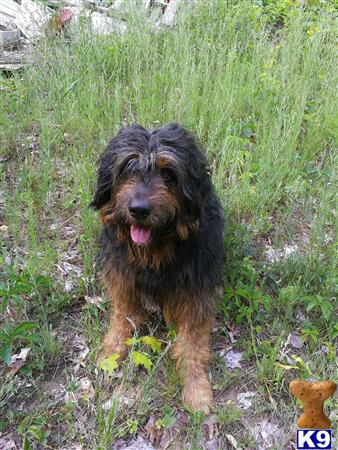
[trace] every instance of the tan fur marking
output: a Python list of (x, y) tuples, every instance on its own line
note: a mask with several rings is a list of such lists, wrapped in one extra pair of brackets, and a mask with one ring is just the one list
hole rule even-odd
[(102, 342), (99, 352), (98, 363), (113, 353), (119, 353), (122, 359), (126, 356), (128, 349), (125, 343), (126, 339), (132, 336), (134, 330), (133, 323), (137, 328), (143, 323), (146, 318), (146, 313), (141, 304), (137, 299), (135, 295), (128, 287), (122, 277), (114, 272), (106, 276), (106, 281), (108, 296), (110, 300), (112, 309), (109, 328)]
[(206, 367), (211, 355), (210, 348), (210, 336), (214, 321), (212, 316), (204, 320), (195, 307), (198, 303), (191, 299), (184, 298), (176, 302), (174, 307), (169, 305), (164, 308), (164, 315), (166, 322), (173, 322), (177, 332), (177, 339), (174, 345), (173, 352), (173, 357), (177, 362), (177, 368), (183, 380), (183, 401), (186, 406), (193, 411), (201, 411), (209, 415), (213, 397), (212, 388), (206, 372)]

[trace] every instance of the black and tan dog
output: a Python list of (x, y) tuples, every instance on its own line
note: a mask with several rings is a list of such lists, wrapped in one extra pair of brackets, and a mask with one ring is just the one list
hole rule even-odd
[(102, 258), (108, 294), (112, 304), (112, 313), (110, 326), (101, 346), (99, 361), (115, 352), (125, 357), (127, 350), (125, 340), (133, 334), (133, 323), (137, 328), (146, 320), (148, 310), (154, 305), (161, 308), (166, 322), (174, 326), (177, 334), (173, 354), (184, 382), (183, 401), (191, 410), (209, 413), (213, 395), (206, 371), (206, 365), (210, 357), (209, 341), (213, 324), (223, 256), (223, 222), (221, 206), (213, 190), (207, 161), (198, 142), (191, 133), (174, 123), (164, 127), (149, 131), (137, 125), (121, 129), (108, 145), (100, 160), (97, 187), (92, 206), (99, 211), (103, 225)]

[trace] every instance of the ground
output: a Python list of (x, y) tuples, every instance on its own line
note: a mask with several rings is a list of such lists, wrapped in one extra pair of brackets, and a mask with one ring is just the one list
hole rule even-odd
[[(136, 7), (126, 16), (127, 34), (96, 37), (87, 32), (85, 21), (75, 34), (38, 42), (28, 67), (14, 77), (0, 76), (2, 191), (1, 203), (2, 259), (0, 318), (0, 448), (109, 449), (149, 449), (153, 448), (202, 449), (294, 449), (295, 425), (301, 406), (289, 393), (288, 384), (294, 378), (338, 381), (337, 352), (338, 325), (335, 286), (337, 252), (335, 226), (337, 153), (336, 148), (337, 117), (336, 16), (330, 2), (293, 2), (283, 0), (260, 5), (253, 2), (199, 2), (192, 10), (182, 11), (175, 27), (154, 31), (152, 22)], [(212, 166), (214, 184), (224, 207), (226, 222), (226, 263), (224, 269), (224, 292), (213, 334), (213, 359), (209, 369), (216, 399), (212, 415), (208, 418), (183, 410), (179, 384), (169, 354), (176, 332), (166, 329), (159, 314), (135, 337), (154, 336), (159, 340), (134, 340), (132, 351), (144, 352), (140, 366), (135, 354), (115, 368), (112, 359), (107, 370), (95, 368), (95, 355), (107, 324), (108, 306), (97, 264), (99, 225), (96, 214), (88, 207), (95, 185), (95, 163), (104, 146), (121, 125), (137, 122), (152, 128), (176, 120), (199, 135)], [(325, 402), (337, 434), (337, 396)]]

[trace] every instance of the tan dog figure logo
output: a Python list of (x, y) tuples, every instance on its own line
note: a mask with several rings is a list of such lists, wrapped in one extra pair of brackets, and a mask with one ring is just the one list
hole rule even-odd
[(304, 410), (297, 422), (298, 427), (304, 429), (329, 429), (331, 426), (331, 421), (325, 414), (323, 409), (324, 403), (327, 399), (333, 395), (336, 389), (337, 385), (331, 381), (311, 382), (299, 380), (294, 380), (289, 385), (291, 393), (302, 402)]

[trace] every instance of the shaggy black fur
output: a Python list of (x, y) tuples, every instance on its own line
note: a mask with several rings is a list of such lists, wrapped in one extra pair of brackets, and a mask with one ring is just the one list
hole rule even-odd
[[(121, 242), (118, 238), (118, 229), (130, 227), (130, 218), (124, 210), (119, 211), (112, 222), (104, 226), (102, 241), (102, 260), (107, 274), (112, 270), (122, 274), (130, 288), (141, 294), (150, 297), (161, 306), (170, 298), (174, 298), (183, 290), (193, 298), (199, 298), (206, 315), (210, 314), (214, 306), (212, 298), (216, 288), (220, 285), (223, 254), (223, 215), (221, 207), (212, 185), (208, 163), (196, 138), (189, 132), (176, 123), (150, 131), (136, 124), (122, 130), (111, 140), (99, 162), (97, 189), (91, 206), (99, 210), (112, 202), (112, 208), (119, 208), (114, 204), (115, 188), (136, 179), (138, 184), (152, 185), (151, 195), (156, 196), (157, 184), (163, 183), (169, 192), (174, 192), (180, 207), (175, 217), (161, 221), (161, 210), (157, 211), (159, 219), (152, 221), (152, 239), (147, 246), (147, 251), (151, 252), (161, 247), (162, 239), (174, 247), (174, 257), (156, 268), (130, 261), (130, 253), (133, 247), (130, 238)], [(183, 223), (190, 231), (183, 241), (174, 231), (178, 222)], [(155, 163), (162, 156), (168, 161), (165, 170), (160, 170)]]

